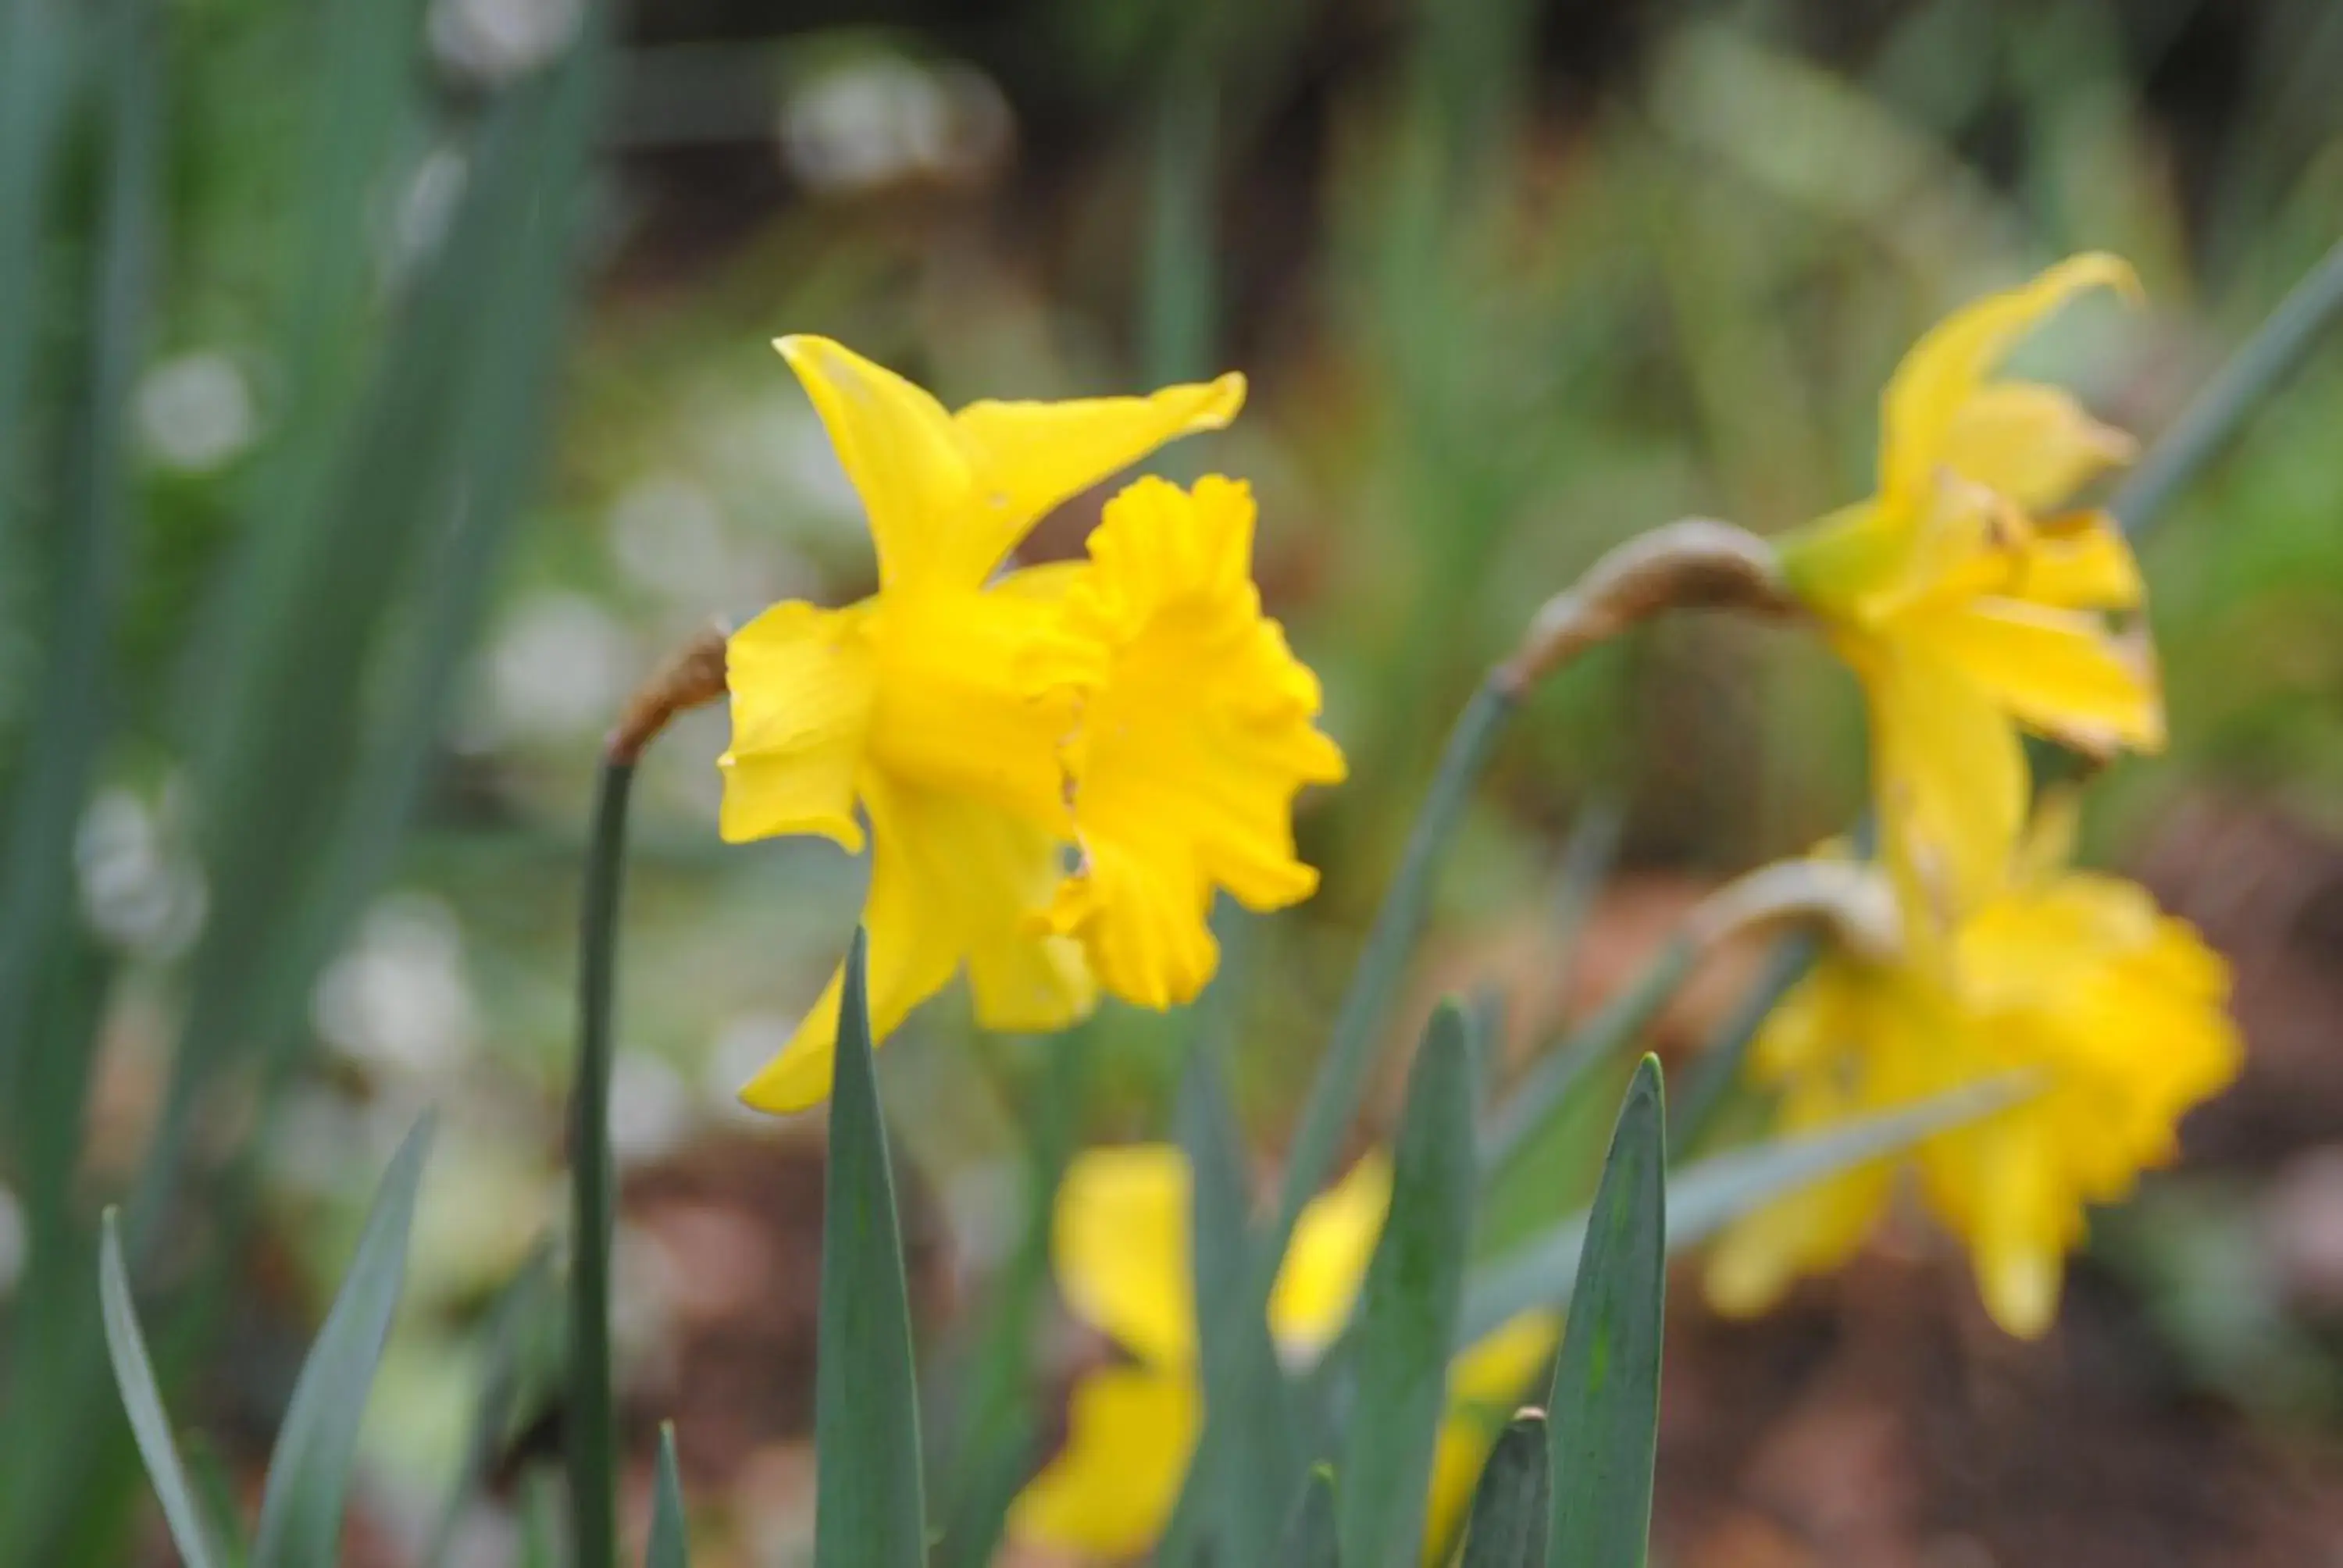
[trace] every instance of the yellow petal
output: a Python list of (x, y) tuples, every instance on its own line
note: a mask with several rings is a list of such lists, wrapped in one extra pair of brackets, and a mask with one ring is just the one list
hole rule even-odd
[(805, 386), (868, 514), (879, 557), (882, 591), (929, 587), (979, 588), (1045, 513), (1068, 498), (1101, 482), (1180, 434), (1225, 426), (1243, 403), (1244, 379), (1232, 374), (1209, 384), (1172, 387), (1148, 397), (1043, 402), (979, 402), (951, 416), (928, 392), (828, 338), (800, 335), (775, 342)]
[(830, 837), (851, 851), (860, 850), (864, 835), (854, 815), (855, 780), (865, 749), (877, 682), (877, 661), (864, 633), (863, 609), (828, 612), (800, 602), (784, 602), (769, 608), (731, 637), (727, 645), (727, 675), (733, 731), (731, 746), (719, 760), (724, 775), (719, 831), (732, 843), (782, 834), (809, 833)]
[(1521, 1401), (1529, 1382), (1555, 1349), (1563, 1324), (1558, 1313), (1534, 1312), (1517, 1315), (1477, 1342), (1456, 1359), (1450, 1372), (1449, 1393), (1451, 1404), (1491, 1406), (1508, 1414)]
[(1215, 887), (1255, 909), (1283, 908), (1315, 890), (1316, 872), (1296, 858), (1291, 824), (1293, 800), (1303, 785), (1342, 778), (1342, 754), (1312, 723), (1321, 703), (1316, 678), (1291, 654), (1276, 624), (1262, 616), (1250, 574), (1254, 508), (1243, 485), (1209, 475), (1190, 493), (1159, 479), (1141, 479), (1112, 500), (1091, 541), (1091, 571), (1070, 588), (1065, 606), (1070, 625), (1109, 651), (1102, 680), (1083, 694), (1080, 726), (1066, 750), (1080, 863), (1051, 910), (1053, 928), (1082, 939), (1110, 991), (1141, 1005), (1162, 1007), (1192, 999), (1210, 977), (1218, 953), (1204, 925)]
[(2019, 736), (1991, 694), (1962, 669), (1920, 648), (1887, 646), (1865, 649), (1855, 657), (1869, 699), (1875, 793), (1882, 829), (1882, 852), (1903, 898), (1908, 935), (1922, 941), (1931, 930), (1947, 928), (1999, 884), (2008, 869), (2025, 816), (2028, 780)]
[(1941, 1196), (1948, 1183), (1958, 1188), (1959, 1225), (1967, 1233), (1980, 1292), (1989, 1313), (2005, 1331), (2020, 1338), (2039, 1338), (2055, 1321), (2061, 1288), (2065, 1251), (2083, 1229), (2080, 1203), (2060, 1189), (2055, 1154), (2040, 1142), (2046, 1131), (2038, 1106), (2001, 1115), (1953, 1139), (1936, 1140), (1922, 1153), (1932, 1193)]
[(1363, 1156), (1338, 1185), (1315, 1198), (1302, 1211), (1269, 1303), (1269, 1325), (1282, 1352), (1296, 1363), (1306, 1363), (1333, 1340), (1346, 1323), (1389, 1207), (1392, 1176), (1389, 1157), (1377, 1151)]
[(2136, 558), (2113, 518), (2103, 512), (2083, 512), (2040, 521), (2009, 593), (2013, 597), (2040, 604), (2078, 608), (2128, 609), (2141, 604), (2145, 589)]
[[(874, 1046), (884, 1042), (910, 1010), (943, 988), (960, 960), (954, 931), (929, 916), (911, 848), (880, 828), (871, 852), (871, 882), (862, 918), (868, 932), (867, 968), (870, 1014)], [(841, 965), (780, 1051), (744, 1085), (739, 1098), (751, 1108), (778, 1115), (805, 1110), (827, 1101), (831, 1088), (844, 976)]]
[(2141, 290), (2129, 265), (2106, 253), (2090, 253), (2062, 261), (2019, 287), (1987, 297), (1955, 313), (1922, 337), (1900, 365), (1885, 393), (1883, 413), (1882, 491), (1892, 504), (1919, 505), (1931, 485), (1933, 472), (1949, 461), (1954, 433), (1965, 406), (1978, 394), (1987, 376), (2023, 333), (2077, 292), (2104, 286), (2136, 298)]
[(1704, 1295), (1715, 1311), (1730, 1317), (1751, 1317), (1772, 1308), (1801, 1276), (1833, 1270), (1856, 1252), (1885, 1214), (1892, 1191), (1894, 1166), (1883, 1161), (1835, 1176), (1755, 1211), (1729, 1227), (1711, 1254), (1703, 1279)]
[(1196, 1355), (1190, 1266), (1191, 1182), (1187, 1158), (1175, 1145), (1150, 1144), (1088, 1149), (1077, 1156), (1066, 1171), (1054, 1206), (1052, 1245), (1060, 1287), (1071, 1311), (1143, 1361), (1163, 1369), (1189, 1366)]
[[(941, 988), (962, 961), (969, 963), (979, 1020), (989, 1029), (1041, 1030), (1060, 1027), (1086, 1012), (1095, 995), (1077, 949), (1039, 929), (1039, 912), (1056, 879), (1056, 845), (1048, 831), (980, 800), (871, 773), (862, 784), (873, 838), (871, 887), (866, 907), (873, 1039), (883, 1041), (910, 1009)], [(756, 1109), (783, 1113), (818, 1104), (829, 1094), (834, 1056), (840, 983), (836, 976), (787, 1046), (742, 1091), (742, 1100)]]
[[(944, 408), (925, 390), (827, 337), (801, 335), (777, 339), (775, 346), (799, 377), (821, 418), (846, 474), (864, 503), (878, 555), (882, 590), (952, 578), (974, 494), (973, 473), (965, 442)], [(970, 588), (980, 584), (990, 565), (963, 579)]]
[(2094, 420), (2073, 396), (2051, 386), (2013, 381), (1981, 386), (1957, 407), (1946, 431), (1938, 461), (1961, 477), (1984, 486), (2029, 512), (2052, 509), (2104, 471), (2132, 460), (2137, 447), (2129, 435)]
[(975, 580), (981, 580), (1036, 522), (1063, 501), (1107, 479), (1179, 436), (1224, 427), (1242, 408), (1247, 389), (1243, 376), (1231, 372), (1210, 383), (1176, 385), (1146, 396), (1048, 402), (979, 400), (953, 416), (975, 466), (980, 501), (971, 525), (956, 547)]
[(2165, 734), (2159, 685), (2142, 654), (2127, 654), (2090, 612), (1987, 598), (1954, 610), (1912, 617), (1905, 634), (1916, 644), (1925, 645), (1927, 658), (1959, 671), (2024, 724), (2079, 749), (2102, 753), (2123, 748), (2151, 750), (2162, 745)]
[(1009, 1513), (1008, 1532), (1017, 1541), (1114, 1559), (1136, 1556), (1152, 1545), (1169, 1520), (1202, 1422), (1202, 1402), (1194, 1385), (1183, 1376), (1124, 1366), (1094, 1372), (1076, 1386), (1070, 1403), (1068, 1444), (1019, 1495)]

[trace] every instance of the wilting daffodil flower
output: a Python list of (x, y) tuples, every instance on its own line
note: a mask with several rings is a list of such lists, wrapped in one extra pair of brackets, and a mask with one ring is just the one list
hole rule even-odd
[(1158, 1009), (1192, 1000), (1217, 967), (1217, 949), (1206, 922), (1216, 888), (1256, 910), (1277, 910), (1311, 895), (1318, 874), (1296, 859), (1291, 825), (1292, 800), (1303, 784), (1339, 782), (1345, 769), (1340, 749), (1312, 725), (1321, 703), (1318, 680), (1290, 651), (1277, 624), (1262, 616), (1251, 569), (1255, 505), (1243, 483), (1208, 475), (1189, 492), (1161, 479), (1141, 479), (1111, 501), (1089, 543), (1090, 567), (1073, 577), (1064, 595), (1067, 628), (1106, 651), (1067, 747), (1067, 774), (1078, 859), (1048, 910), (1049, 929), (1081, 939), (1103, 988), (1124, 1000)]
[[(1086, 1151), (1070, 1168), (1057, 1201), (1052, 1238), (1061, 1290), (1074, 1313), (1117, 1342), (1131, 1360), (1084, 1377), (1071, 1394), (1067, 1445), (1018, 1497), (1008, 1522), (1012, 1538), (1110, 1559), (1135, 1556), (1151, 1546), (1168, 1521), (1201, 1428), (1202, 1413), (1190, 1266), (1190, 1173), (1183, 1153), (1174, 1146), (1144, 1145)], [(1303, 1210), (1271, 1297), (1269, 1324), (1281, 1356), (1296, 1368), (1312, 1363), (1342, 1331), (1360, 1289), (1388, 1206), (1392, 1174), (1386, 1159), (1372, 1154)], [(1449, 1373), (1450, 1412), (1438, 1436), (1429, 1500), (1426, 1561), (1453, 1539), (1490, 1447), (1517, 1397), (1555, 1345), (1559, 1322), (1550, 1313), (1529, 1313), (1504, 1324), (1455, 1361)]]
[(1864, 683), (1868, 703), (1884, 853), (1909, 905), (1941, 918), (1976, 900), (2023, 825), (2028, 785), (2016, 725), (2091, 753), (2159, 748), (2165, 736), (2159, 682), (2145, 647), (2114, 636), (2103, 612), (2136, 609), (2143, 594), (2135, 561), (2113, 519), (2100, 510), (2059, 510), (2082, 484), (2133, 455), (2129, 437), (2095, 420), (2066, 391), (1992, 373), (2021, 335), (2075, 294), (2099, 286), (2137, 296), (2132, 270), (2115, 256), (2093, 253), (2055, 266), (2024, 286), (1967, 306), (1923, 337), (1896, 371), (1884, 396), (1879, 492), (1782, 541), (1783, 576)]
[[(877, 593), (842, 610), (782, 602), (736, 632), (727, 651), (733, 739), (725, 756), (721, 830), (729, 841), (810, 832), (860, 850), (868, 818), (872, 867), (866, 906), (872, 1024), (881, 1037), (965, 966), (980, 1020), (991, 1029), (1048, 1030), (1078, 1019), (1092, 1006), (1096, 985), (1080, 944), (1047, 920), (1071, 830), (1063, 752), (1089, 692), (1108, 682), (1109, 650), (1070, 627), (1065, 598), (1079, 568), (1049, 567), (994, 575), (1043, 514), (1182, 434), (1225, 426), (1244, 398), (1242, 377), (1168, 388), (1149, 397), (1044, 403), (979, 402), (950, 414), (925, 391), (828, 339), (796, 336), (776, 345), (802, 381), (867, 511), (880, 567)], [(818, 1103), (830, 1091), (839, 1000), (835, 978), (787, 1046), (742, 1091), (749, 1105), (779, 1112)]]
[(1945, 962), (1889, 961), (1841, 951), (1826, 957), (1779, 1005), (1753, 1045), (1748, 1070), (1775, 1093), (1783, 1131), (1807, 1131), (1975, 1082), (2008, 1076), (2018, 1097), (2009, 1107), (1930, 1138), (1903, 1161), (1879, 1161), (1761, 1210), (1729, 1231), (1710, 1261), (1706, 1292), (1721, 1311), (1752, 1313), (1772, 1304), (1798, 1275), (1829, 1270), (1855, 1252), (1883, 1216), (1907, 1164), (1924, 1204), (1966, 1241), (1989, 1314), (2012, 1334), (2039, 1336), (2055, 1318), (2066, 1253), (2083, 1238), (2087, 1205), (2123, 1198), (2142, 1171), (2173, 1157), (2179, 1118), (2234, 1079), (2242, 1047), (2226, 1009), (2227, 970), (2185, 922), (2162, 915), (2143, 888), (2115, 878), (2064, 869), (2056, 833), (2038, 831), (2017, 869), (1950, 930)]

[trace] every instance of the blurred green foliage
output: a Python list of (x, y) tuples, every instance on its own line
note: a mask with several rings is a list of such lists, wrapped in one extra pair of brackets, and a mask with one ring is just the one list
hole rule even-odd
[[(576, 869), (595, 738), (632, 675), (679, 633), (791, 593), (841, 600), (871, 572), (851, 502), (768, 337), (827, 330), (958, 397), (1104, 390), (1232, 363), (1253, 377), (1252, 408), (1212, 455), (1262, 492), (1266, 592), (1326, 684), (1355, 776), (1303, 824), (1328, 887), (1312, 907), (1248, 934), (1251, 978), (1221, 1025), (1238, 1121), (1282, 1144), (1349, 961), (1396, 865), (1445, 727), (1537, 600), (1629, 531), (1687, 511), (1785, 527), (1865, 487), (1879, 379), (1914, 330), (1979, 286), (2087, 246), (2130, 255), (2151, 287), (2144, 319), (2082, 318), (2046, 350), (2101, 371), (2094, 402), (2150, 435), (2331, 243), (2343, 203), (2343, 19), (2319, 0), (1800, 6), (1471, 4), (892, 6), (881, 29), (712, 2), (628, 23), (607, 102), (561, 47), (578, 6), (377, 0), (0, 0), (0, 1171), (25, 1253), (0, 1318), (0, 1409), (68, 1414), (0, 1423), (0, 1563), (118, 1561), (135, 1489), (88, 1296), (100, 1201), (130, 1198), (126, 1240), (165, 1379), (281, 1410), (290, 1362), (216, 1357), (320, 1312), (378, 1169), (420, 1100), (450, 1106), (417, 1226), (413, 1313), (389, 1348), (379, 1427), (387, 1473), (433, 1480), (464, 1451), (473, 1332), (556, 1208)], [(1546, 910), (1567, 827), (1589, 800), (1628, 800), (1624, 862), (1700, 869), (1796, 849), (1846, 819), (1860, 789), (1854, 707), (1837, 672), (1763, 629), (1664, 626), (1555, 681), (1510, 729), (1429, 899), (1430, 970), (1445, 985), (1562, 962)], [(2186, 498), (2147, 553), (2175, 724), (2174, 765), (2110, 779), (2096, 835), (2107, 850), (2207, 779), (2274, 790), (2329, 822), (2343, 774), (2343, 478), (2331, 456), (2343, 372), (2328, 356)], [(714, 848), (713, 718), (684, 728), (644, 769), (642, 854), (625, 940), (638, 986), (618, 1061), (622, 1166), (722, 1126), (727, 1086), (779, 1039), (844, 944), (856, 870), (824, 847)], [(1036, 1278), (1020, 1205), (985, 1200), (1025, 1159), (1017, 1117), (1053, 1068), (1031, 1041), (934, 1049), (964, 1030), (949, 999), (892, 1055), (901, 1149), (958, 1222)], [(1192, 1037), (1186, 1022), (1115, 1012), (1096, 1023), (1078, 1127), (1157, 1132)], [(1591, 1079), (1539, 1168), (1591, 1188), (1615, 1080)], [(256, 1233), (290, 1241), (293, 1285), (261, 1293)], [(1567, 1009), (1512, 1008), (1516, 1047), (1563, 1034)], [(1028, 1417), (975, 1401), (970, 1432)], [(1423, 1009), (1371, 1009), (1407, 1037)]]

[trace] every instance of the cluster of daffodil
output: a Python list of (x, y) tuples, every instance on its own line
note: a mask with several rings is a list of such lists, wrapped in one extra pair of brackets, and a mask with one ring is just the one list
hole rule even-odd
[[(2065, 869), (2070, 810), (2036, 805), (2023, 732), (2097, 757), (2161, 743), (2162, 698), (2143, 632), (2137, 567), (2114, 519), (2070, 499), (2132, 451), (2066, 391), (1995, 374), (2016, 338), (2081, 290), (2137, 290), (2123, 263), (2087, 255), (1955, 315), (1916, 346), (1885, 393), (1878, 493), (1773, 545), (1706, 522), (1654, 530), (1549, 607), (1500, 680), (1516, 687), (1646, 613), (1678, 604), (1755, 603), (1816, 625), (1865, 688), (1872, 736), (1876, 869), (1832, 864), (1831, 886), (1866, 879), (1888, 930), (1833, 949), (1780, 1003), (1755, 1043), (1747, 1070), (1787, 1135), (2006, 1079), (2003, 1108), (1744, 1217), (1714, 1251), (1706, 1282), (1720, 1308), (1752, 1312), (1855, 1251), (1907, 1188), (1968, 1243), (1987, 1309), (2013, 1333), (2045, 1330), (2087, 1204), (2115, 1198), (2173, 1150), (2176, 1121), (2237, 1070), (2222, 964), (2132, 884)], [(782, 340), (867, 508), (880, 562), (876, 594), (844, 610), (780, 604), (731, 637), (725, 661), (733, 717), (721, 825), (730, 839), (812, 832), (869, 853), (869, 1010), (879, 1038), (965, 968), (980, 1024), (1047, 1030), (1083, 1017), (1102, 992), (1157, 1009), (1192, 1000), (1218, 962), (1207, 917), (1218, 893), (1266, 910), (1308, 897), (1317, 874), (1296, 859), (1290, 818), (1300, 789), (1342, 777), (1342, 753), (1316, 727), (1318, 684), (1262, 612), (1250, 574), (1254, 505), (1240, 481), (1139, 479), (1106, 503), (1084, 560), (1005, 569), (1041, 516), (1180, 435), (1225, 426), (1244, 397), (1237, 376), (1134, 398), (943, 407), (915, 386), (825, 339)], [(1202, 1427), (1184, 1157), (1145, 1145), (1080, 1156), (1059, 1193), (1053, 1251), (1068, 1303), (1129, 1355), (1076, 1390), (1067, 1443), (1011, 1511), (1018, 1535), (1111, 1555), (1141, 1552), (1164, 1529)], [(1313, 1363), (1347, 1322), (1390, 1199), (1389, 1163), (1372, 1155), (1302, 1213), (1268, 1307), (1273, 1341), (1292, 1371)], [(1433, 1466), (1427, 1551), (1450, 1541), (1495, 1425), (1555, 1344), (1558, 1318), (1528, 1312), (1457, 1358)], [(840, 997), (835, 980), (784, 1050), (743, 1091), (749, 1104), (779, 1112), (817, 1103), (829, 1091)]]
[(2071, 800), (2053, 794), (2036, 815), (2021, 729), (2096, 757), (2158, 747), (2165, 729), (2157, 674), (2143, 631), (2109, 619), (2141, 608), (2142, 581), (2119, 528), (2105, 511), (2068, 505), (2078, 488), (2130, 455), (2132, 444), (2058, 388), (1993, 375), (2017, 337), (2080, 290), (2137, 291), (2127, 266), (2099, 255), (2077, 257), (1955, 315), (1915, 347), (1885, 394), (1879, 492), (1782, 543), (1782, 580), (1862, 681), (1868, 705), (1880, 860), (1902, 919), (1893, 956), (1836, 950), (1785, 998), (1754, 1044), (1749, 1068), (1788, 1130), (1805, 1130), (1995, 1075), (2011, 1076), (2015, 1103), (1996, 1114), (1765, 1209), (1734, 1228), (1711, 1259), (1710, 1299), (1728, 1312), (1764, 1309), (1800, 1273), (1833, 1268), (1856, 1250), (1887, 1210), (1908, 1165), (1922, 1201), (1966, 1241), (1988, 1311), (2009, 1332), (2039, 1335), (2054, 1319), (2066, 1251), (2082, 1237), (2086, 1205), (2124, 1196), (2142, 1169), (2171, 1158), (2177, 1119), (2236, 1074), (2241, 1048), (2224, 1010), (2228, 981), (2220, 960), (2134, 884), (2066, 869)]

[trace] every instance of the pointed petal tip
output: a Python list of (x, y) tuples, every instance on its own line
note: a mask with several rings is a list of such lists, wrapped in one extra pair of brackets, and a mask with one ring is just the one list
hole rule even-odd
[(1230, 370), (1206, 385), (1207, 397), (1195, 417), (1194, 427), (1201, 428), (1222, 428), (1231, 423), (1242, 409), (1248, 395), (1249, 384), (1244, 373)]
[(739, 1101), (750, 1110), (774, 1116), (785, 1116), (817, 1108), (827, 1101), (831, 1090), (835, 1052), (793, 1041), (757, 1071), (737, 1092)]

